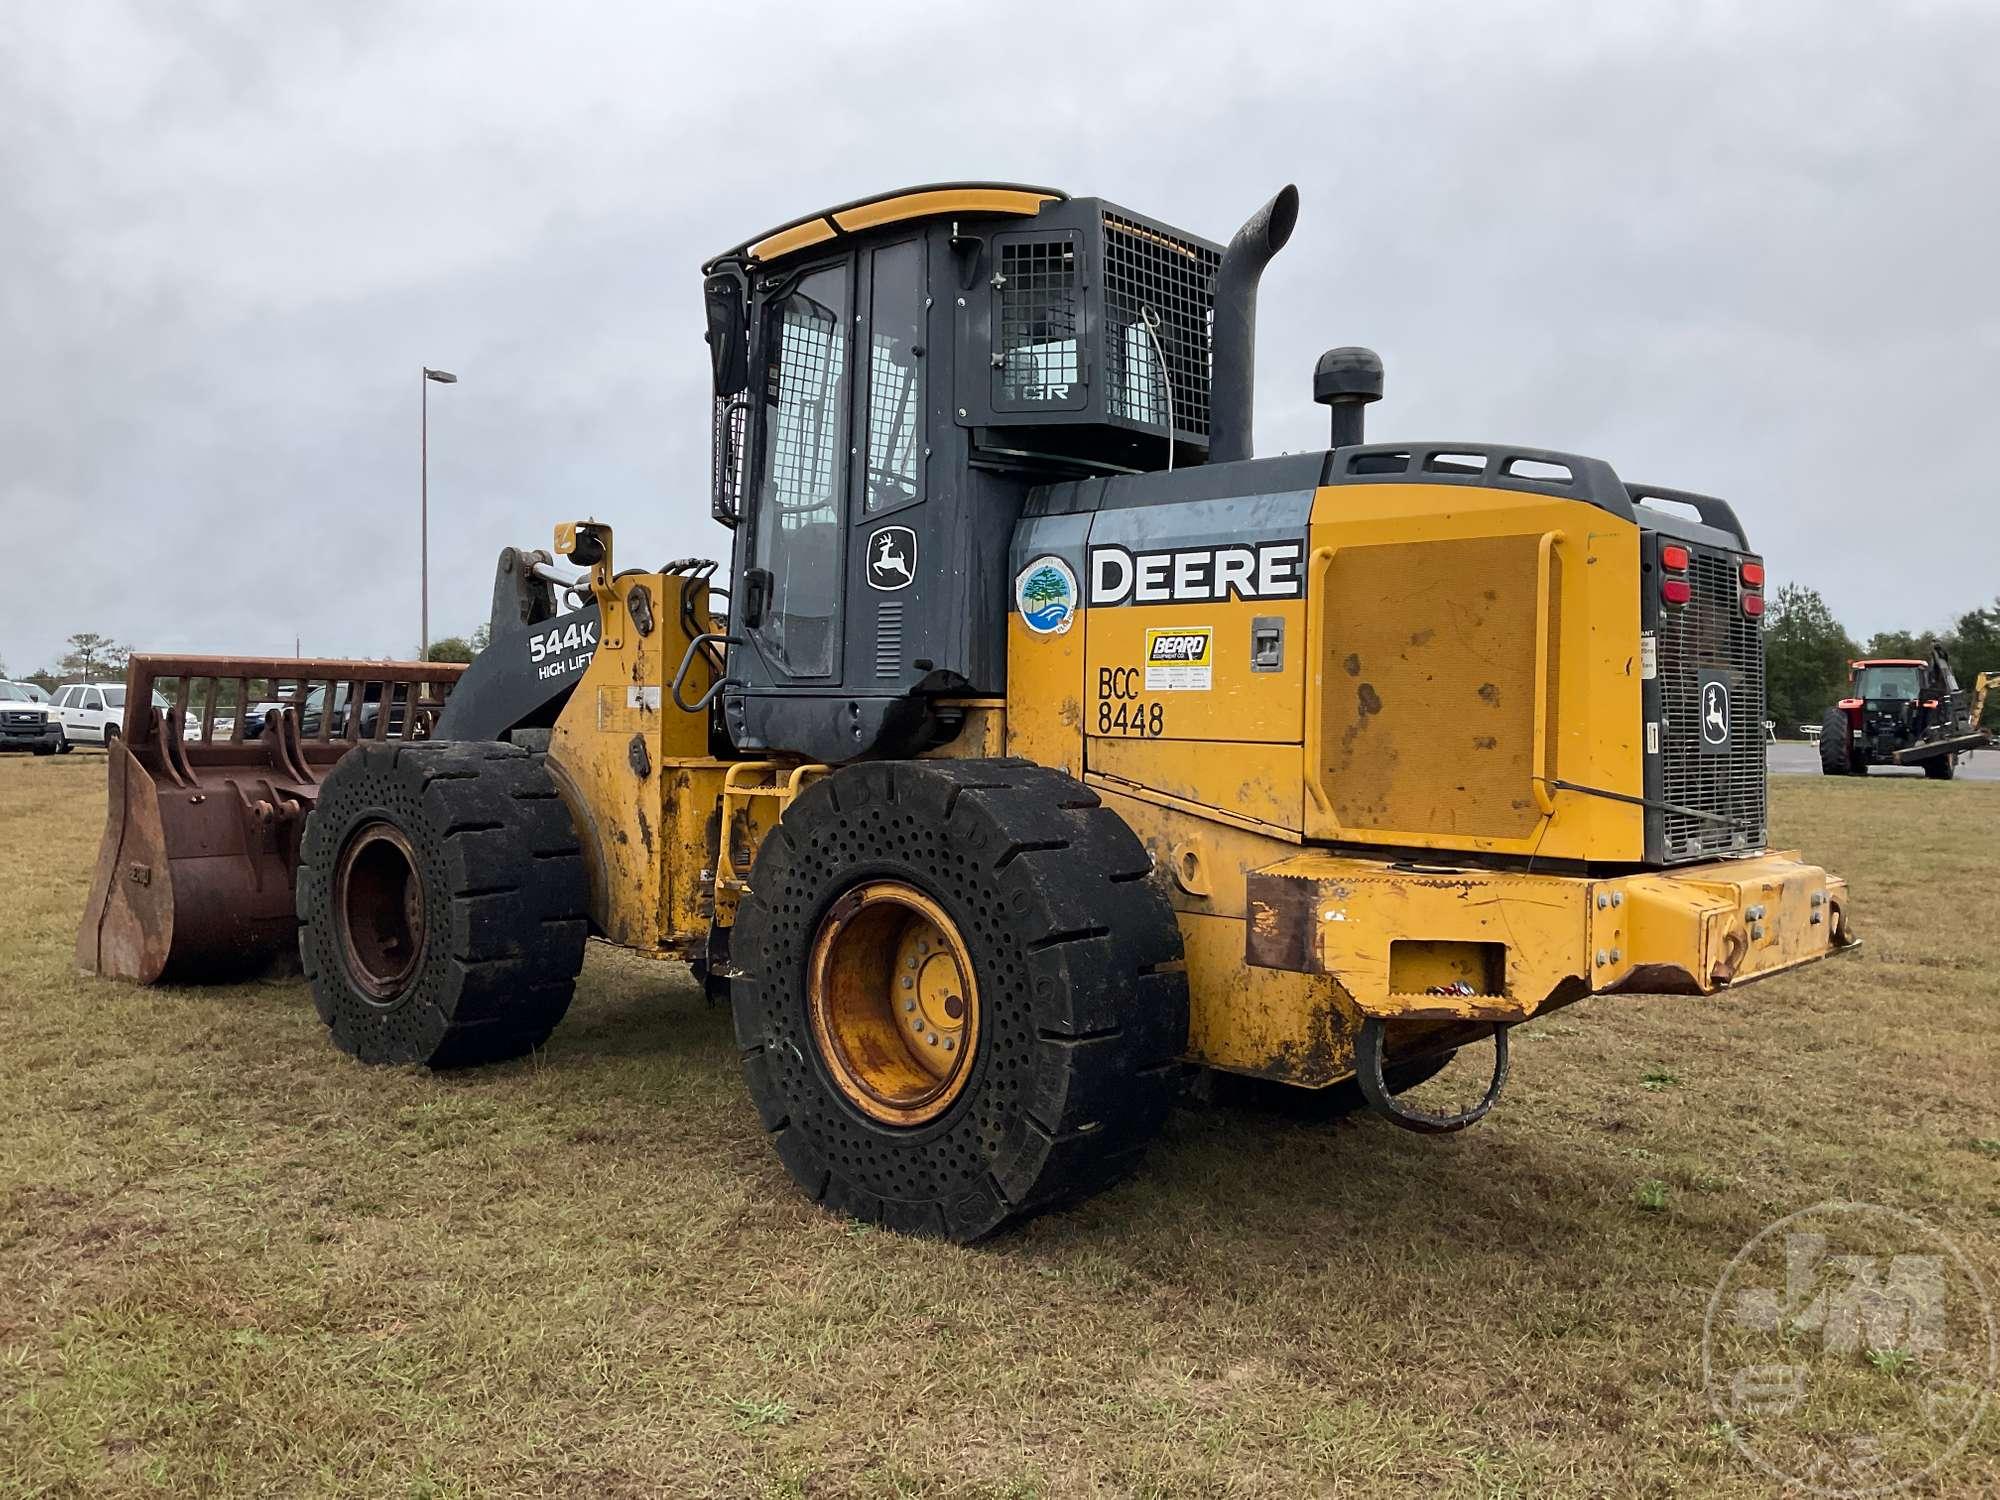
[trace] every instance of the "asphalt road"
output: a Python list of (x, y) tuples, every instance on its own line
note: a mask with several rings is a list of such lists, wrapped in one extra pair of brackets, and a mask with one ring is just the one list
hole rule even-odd
[[(1768, 770), (1773, 774), (1821, 774), (1817, 747), (1808, 743), (1780, 742), (1767, 746)], [(2000, 750), (1974, 751), (1958, 765), (1956, 775), (1959, 780), (2000, 781)], [(1870, 767), (1869, 776), (1891, 776), (1922, 777), (1922, 768), (1878, 767)]]

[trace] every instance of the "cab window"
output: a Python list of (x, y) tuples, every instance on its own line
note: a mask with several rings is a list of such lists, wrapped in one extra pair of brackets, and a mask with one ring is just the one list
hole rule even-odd
[(1868, 666), (1860, 670), (1856, 687), (1856, 696), (1866, 700), (1912, 700), (1919, 697), (1921, 686), (1921, 669), (1914, 666)]
[(796, 678), (830, 675), (837, 649), (842, 521), (849, 439), (848, 385), (849, 267), (845, 262), (805, 274), (776, 310), (771, 325), (765, 412), (764, 460), (754, 520), (754, 563), (770, 575), (770, 598), (755, 633), (760, 646), (781, 670)]
[(869, 258), (870, 272), (867, 468), (864, 504), (868, 513), (921, 500), (924, 439), (923, 327), (925, 314), (924, 251), (922, 241), (912, 240), (878, 248)]

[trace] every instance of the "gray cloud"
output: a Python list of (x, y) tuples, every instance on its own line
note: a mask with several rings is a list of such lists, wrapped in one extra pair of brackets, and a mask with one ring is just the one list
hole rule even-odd
[(1010, 177), (1104, 195), (1218, 238), (1284, 180), (1303, 190), (1302, 227), (1265, 282), (1258, 436), (1266, 451), (1321, 441), (1308, 372), (1323, 346), (1365, 341), (1388, 360), (1388, 397), (1372, 416), (1378, 435), (1504, 437), (1598, 454), (1632, 477), (1732, 496), (1779, 577), (1816, 583), (1855, 630), (1935, 624), (2000, 592), (2000, 532), (1983, 463), (2000, 369), (2000, 317), (1992, 293), (2000, 100), (1981, 72), (2000, 47), (2000, 12), (1979, 4), (1277, 7), (822, 5), (796, 9), (352, 3), (147, 6), (104, 2), (9, 8), (0, 25), (0, 232), (9, 272), (0, 282), (0, 512), (37, 580), (0, 622), (0, 659), (27, 671), (85, 627), (154, 648), (373, 655), (414, 648), (418, 367), (430, 362), (463, 376), (432, 401), (433, 630), (468, 630), (483, 617), (493, 552), (586, 513), (615, 521), (629, 562), (726, 548), (706, 516), (706, 392), (696, 266), (708, 253), (787, 216), (892, 185), (951, 177)]

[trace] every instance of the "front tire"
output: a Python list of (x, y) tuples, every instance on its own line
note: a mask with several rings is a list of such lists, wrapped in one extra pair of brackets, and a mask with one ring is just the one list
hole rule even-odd
[(453, 1067), (502, 1060), (541, 1047), (568, 1008), (587, 937), (587, 880), (574, 828), (543, 761), (516, 747), (488, 742), (363, 745), (343, 756), (326, 778), (303, 838), (296, 890), (302, 962), (318, 1010), (337, 1047), (365, 1062)]
[(1924, 775), (1929, 779), (1949, 781), (1955, 777), (1955, 756), (1946, 755), (1923, 762)]
[(1030, 1212), (1092, 1193), (1130, 1172), (1176, 1098), (1189, 1021), (1179, 928), (1132, 830), (1072, 777), (1024, 761), (931, 761), (850, 765), (801, 794), (762, 845), (731, 936), (733, 1013), (749, 1091), (782, 1162), (810, 1196), (832, 1210), (901, 1231), (971, 1242)]

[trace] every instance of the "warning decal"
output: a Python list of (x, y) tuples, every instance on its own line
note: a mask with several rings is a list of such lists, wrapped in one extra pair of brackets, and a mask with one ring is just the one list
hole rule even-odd
[(1212, 685), (1212, 630), (1209, 626), (1148, 627), (1145, 638), (1144, 686), (1146, 691), (1210, 690)]

